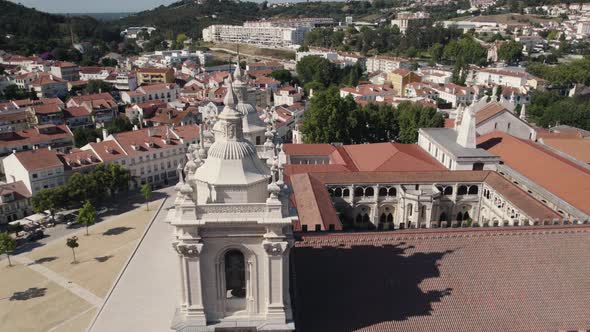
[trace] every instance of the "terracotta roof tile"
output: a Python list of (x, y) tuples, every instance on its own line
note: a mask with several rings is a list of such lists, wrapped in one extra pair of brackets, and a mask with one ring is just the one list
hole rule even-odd
[(548, 227), (499, 229), (463, 229), (411, 230), (373, 233), (303, 234), (292, 250), (292, 281), (295, 323), (298, 330), (309, 332), (338, 331), (446, 331), (461, 332), (484, 331), (576, 331), (589, 329), (590, 308), (586, 305), (590, 300), (590, 284), (587, 279), (590, 268), (590, 228), (586, 226)]
[(501, 132), (493, 132), (477, 138), (478, 146), (500, 157), (503, 162), (518, 172), (585, 213), (590, 215), (590, 204), (587, 203), (590, 196), (590, 171), (546, 149), (539, 144), (522, 140)]

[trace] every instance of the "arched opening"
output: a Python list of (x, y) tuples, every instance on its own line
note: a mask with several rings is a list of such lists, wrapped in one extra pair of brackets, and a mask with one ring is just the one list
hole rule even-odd
[(387, 196), (388, 191), (387, 188), (383, 187), (382, 186), (379, 190), (378, 194), (380, 195), (378, 196)]
[(448, 221), (448, 217), (446, 213), (447, 212), (443, 212), (440, 214), (439, 221)]
[(366, 224), (368, 224), (370, 222), (370, 218), (368, 214), (364, 214), (362, 218), (362, 222)]
[(332, 197), (336, 196), (334, 195), (334, 191), (331, 187), (330, 189), (329, 187), (328, 192), (331, 197)]
[(371, 187), (369, 187), (365, 189), (365, 191), (364, 195), (370, 197), (374, 196), (374, 189)]
[(468, 192), (469, 195), (477, 195), (478, 193), (478, 186), (476, 185), (469, 187)]
[(467, 210), (466, 212), (464, 212), (463, 216), (463, 220), (469, 220), (470, 218), (470, 216)]
[(453, 194), (453, 187), (451, 186), (447, 186), (444, 190), (444, 195), (447, 195), (448, 196)]
[(458, 190), (457, 194), (460, 195), (466, 195), (468, 191), (468, 190), (467, 186), (463, 185), (459, 187)]
[(350, 190), (347, 188), (346, 187), (343, 191), (343, 195), (341, 196), (345, 197), (349, 197), (350, 195)]
[(456, 220), (460, 222), (463, 220), (463, 213), (459, 212), (457, 215), (457, 216)]
[(484, 168), (484, 164), (480, 162), (477, 162), (473, 164), (472, 170), (476, 171), (477, 170), (483, 170)]
[(364, 195), (364, 189), (361, 187), (356, 187), (354, 191), (354, 196), (356, 197), (360, 197)]
[(334, 196), (337, 197), (342, 197), (342, 189), (340, 188), (336, 188), (334, 191)]
[(246, 309), (246, 279), (245, 258), (242, 252), (238, 250), (230, 250), (225, 254), (224, 259), (225, 284), (226, 302), (226, 311), (232, 312)]
[(388, 193), (388, 195), (393, 197), (396, 196), (397, 193), (396, 188), (389, 188)]

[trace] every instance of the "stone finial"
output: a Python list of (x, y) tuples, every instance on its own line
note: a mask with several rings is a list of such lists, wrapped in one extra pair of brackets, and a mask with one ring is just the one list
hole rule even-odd
[(224, 98), (224, 103), (226, 107), (230, 107), (231, 108), (235, 107), (236, 104), (237, 106), (238, 101), (237, 97), (233, 88), (231, 79), (228, 79), (227, 88), (227, 92)]

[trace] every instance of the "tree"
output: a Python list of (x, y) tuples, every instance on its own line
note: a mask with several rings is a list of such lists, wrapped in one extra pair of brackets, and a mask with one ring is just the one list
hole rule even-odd
[(520, 43), (515, 41), (510, 41), (502, 44), (498, 50), (498, 57), (503, 60), (509, 63), (516, 63), (522, 60), (523, 55), (522, 51), (524, 46)]
[(444, 119), (442, 115), (436, 111), (436, 109), (429, 107), (425, 107), (415, 103), (403, 102), (397, 107), (398, 117), (398, 125), (400, 129), (398, 141), (402, 143), (416, 143), (418, 138), (418, 128), (425, 128), (442, 127), (444, 123)]
[(116, 59), (108, 58), (102, 58), (101, 61), (101, 65), (105, 67), (114, 67), (118, 66), (118, 62)]
[(126, 169), (117, 164), (110, 164), (106, 165), (102, 164), (97, 166), (91, 174), (96, 177), (98, 182), (99, 181), (108, 189), (109, 197), (114, 198), (118, 193), (127, 191), (129, 187), (129, 182), (131, 178), (129, 170)]
[(281, 70), (276, 70), (274, 71), (269, 75), (270, 77), (283, 83), (289, 84), (293, 79), (291, 72), (288, 70), (283, 69)]
[(41, 213), (47, 210), (49, 210), (52, 220), (55, 224), (55, 214), (57, 210), (64, 206), (68, 200), (66, 188), (62, 187), (43, 189), (35, 194), (32, 199), (33, 211), (37, 213)]
[(79, 239), (75, 236), (74, 236), (70, 238), (67, 238), (66, 243), (67, 246), (72, 249), (73, 256), (73, 260), (72, 264), (77, 264), (77, 262), (75, 252), (75, 248), (79, 247), (78, 240)]
[(10, 255), (12, 252), (16, 247), (16, 241), (6, 232), (2, 232), (4, 233), (0, 233), (0, 255), (2, 254), (6, 254), (8, 260), (9, 266), (12, 266), (10, 258)]
[(94, 207), (90, 202), (91, 201), (86, 201), (82, 207), (79, 210), (77, 221), (82, 224), (85, 225), (86, 229), (86, 236), (88, 236), (89, 235), (88, 230), (89, 226), (95, 223), (96, 219), (96, 211)]
[(339, 142), (347, 144), (352, 143), (355, 133), (350, 130), (353, 123), (348, 121), (352, 113), (356, 108), (356, 104), (352, 97), (340, 98), (338, 87), (331, 87), (324, 91), (316, 92), (311, 100), (310, 108), (304, 113), (304, 121), (302, 127), (302, 132), (305, 139), (306, 143), (330, 143)]
[(153, 193), (152, 192), (151, 185), (146, 183), (141, 188), (141, 192), (144, 197), (144, 198), (146, 201), (146, 210), (150, 211), (149, 210), (149, 207), (148, 202), (149, 204), (149, 199), (151, 198)]
[(91, 94), (109, 92), (113, 90), (113, 86), (110, 84), (103, 81), (97, 80), (89, 80), (85, 88), (84, 87), (84, 92), (87, 94)]

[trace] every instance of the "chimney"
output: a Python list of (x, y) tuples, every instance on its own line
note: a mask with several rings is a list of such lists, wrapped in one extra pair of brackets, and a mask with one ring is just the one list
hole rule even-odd
[(108, 132), (106, 128), (103, 128), (102, 131), (103, 140), (107, 140), (108, 134)]
[(47, 149), (49, 150), (53, 150), (52, 149), (51, 145), (48, 145)]
[(101, 142), (101, 138), (97, 137), (96, 139), (96, 143), (100, 143)]
[(138, 129), (138, 127), (136, 123), (133, 127), (133, 131), (137, 131)]

